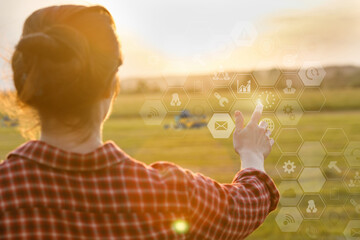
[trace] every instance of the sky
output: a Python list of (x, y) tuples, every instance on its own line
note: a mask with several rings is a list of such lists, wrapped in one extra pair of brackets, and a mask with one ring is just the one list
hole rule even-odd
[[(282, 66), (285, 57), (294, 53), (297, 57), (296, 65), (300, 65), (305, 61), (318, 61), (324, 65), (360, 65), (360, 1), (356, 0), (239, 0), (180, 0), (78, 0), (74, 1), (64, 0), (14, 0), (10, 1), (0, 0), (0, 55), (8, 59), (20, 36), (23, 22), (35, 10), (42, 7), (67, 3), (94, 4), (104, 5), (112, 14), (116, 22), (125, 60), (120, 73), (123, 77), (145, 77), (176, 74), (193, 74), (218, 71), (221, 67), (227, 70), (250, 70), (278, 66)], [(243, 33), (245, 27), (246, 39), (252, 39), (247, 43), (237, 41), (239, 34)], [(9, 64), (0, 61), (0, 68), (7, 68)]]

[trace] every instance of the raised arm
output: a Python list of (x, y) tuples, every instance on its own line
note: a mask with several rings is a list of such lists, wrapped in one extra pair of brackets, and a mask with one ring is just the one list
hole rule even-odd
[(258, 106), (255, 110), (251, 120), (248, 125), (244, 127), (244, 118), (240, 112), (236, 112), (236, 128), (234, 134), (234, 146), (235, 150), (240, 156), (242, 164), (242, 168), (236, 175), (231, 184), (221, 184), (213, 180), (198, 173), (196, 174), (170, 163), (158, 162), (151, 165), (158, 173), (161, 184), (167, 189), (166, 192), (172, 197), (166, 197), (168, 201), (166, 205), (184, 206), (183, 213), (186, 217), (189, 224), (188, 239), (208, 239), (219, 240), (232, 239), (236, 240), (244, 238), (254, 231), (258, 226), (262, 224), (268, 214), (277, 207), (279, 199), (279, 194), (273, 181), (264, 171), (264, 160), (270, 152), (273, 140), (269, 138), (270, 133), (265, 123), (258, 123), (261, 116), (262, 106)]
[(244, 119), (242, 113), (237, 111), (235, 114), (236, 120), (236, 128), (233, 137), (234, 149), (240, 155), (242, 168), (236, 175), (232, 184), (220, 184), (197, 173), (193, 178), (193, 184), (194, 190), (192, 193), (191, 198), (193, 209), (192, 220), (192, 234), (196, 237), (204, 239), (240, 239), (246, 237), (258, 227), (265, 219), (269, 212), (275, 209), (279, 200), (279, 194), (271, 178), (265, 173), (264, 166), (264, 160), (269, 154), (274, 141), (269, 137), (271, 132), (267, 130), (267, 124), (264, 122), (258, 123), (261, 117), (262, 110), (262, 106), (260, 103), (256, 108), (248, 125), (244, 128)]

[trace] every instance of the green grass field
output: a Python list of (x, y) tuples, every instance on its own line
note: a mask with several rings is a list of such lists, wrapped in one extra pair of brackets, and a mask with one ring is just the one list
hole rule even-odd
[[(192, 130), (165, 130), (160, 126), (149, 126), (145, 125), (138, 112), (145, 99), (160, 98), (155, 94), (150, 95), (138, 94), (124, 94), (119, 96), (114, 106), (112, 116), (106, 123), (104, 129), (104, 140), (112, 140), (133, 157), (146, 163), (151, 163), (157, 161), (170, 161), (196, 172), (200, 172), (221, 182), (231, 182), (234, 175), (240, 168), (240, 159), (234, 152), (231, 139), (213, 139), (207, 128)], [(360, 90), (342, 90), (340, 91), (324, 91), (326, 102), (321, 112), (305, 113), (296, 127), (305, 141), (320, 141), (327, 128), (342, 128), (350, 141), (360, 141)], [(278, 211), (272, 212), (265, 222), (249, 239), (343, 239), (342, 233), (349, 218), (344, 211), (344, 206), (340, 204), (326, 205), (323, 217), (319, 220), (304, 220), (297, 233), (282, 233), (274, 220)], [(7, 153), (24, 141), (15, 128), (0, 128), (0, 159), (4, 159)], [(282, 181), (275, 167), (282, 154), (278, 146), (274, 146), (272, 153), (266, 161), (266, 170), (278, 185)], [(315, 225), (319, 224), (317, 237), (306, 230), (308, 224)], [(304, 104), (316, 105), (317, 97), (308, 95)], [(281, 144), (296, 144), (296, 139), (291, 134), (286, 136), (286, 142)], [(243, 110), (248, 119), (252, 107), (243, 106)], [(168, 123), (173, 121), (173, 115), (168, 115), (164, 122)], [(337, 215), (338, 222), (330, 219), (331, 214)], [(330, 144), (336, 146), (338, 139), (334, 138)], [(321, 193), (323, 197), (327, 197), (330, 193), (325, 191)], [(347, 194), (345, 188), (343, 194)], [(350, 206), (349, 211), (353, 211)]]

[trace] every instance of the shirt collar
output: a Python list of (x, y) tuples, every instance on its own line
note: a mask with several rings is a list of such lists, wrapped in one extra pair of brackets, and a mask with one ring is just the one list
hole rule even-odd
[(23, 144), (8, 154), (6, 159), (8, 159), (12, 156), (19, 156), (54, 168), (72, 171), (90, 171), (97, 170), (108, 167), (112, 165), (120, 162), (130, 157), (122, 151), (113, 141), (107, 141), (100, 147), (91, 152), (84, 154), (69, 152), (39, 140), (32, 140)]

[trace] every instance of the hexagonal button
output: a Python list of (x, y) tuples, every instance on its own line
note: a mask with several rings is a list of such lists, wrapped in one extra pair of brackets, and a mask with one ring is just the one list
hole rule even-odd
[(343, 208), (343, 206), (339, 205), (327, 205), (325, 210), (321, 217), (321, 221), (326, 227), (327, 233), (332, 236), (337, 236), (341, 235), (346, 225), (348, 220), (349, 220), (347, 215)]
[(278, 187), (280, 194), (280, 202), (282, 206), (296, 206), (300, 199), (301, 199), (303, 192), (297, 181), (282, 181), (278, 186)]
[(321, 168), (313, 168), (305, 167), (300, 175), (299, 180), (298, 180), (304, 192), (319, 192), (324, 184), (326, 180), (320, 169)]
[(305, 86), (320, 86), (326, 74), (325, 70), (319, 62), (305, 62), (300, 69), (298, 73)]
[(211, 116), (213, 113), (213, 111), (206, 99), (190, 99), (189, 103), (187, 104), (186, 108), (190, 113), (191, 114), (195, 116)]
[(235, 125), (231, 117), (228, 113), (215, 113), (210, 120), (207, 126), (211, 133), (214, 138), (229, 138), (232, 132), (235, 127)]
[(359, 167), (360, 167), (360, 142), (350, 142), (346, 148), (345, 153), (344, 151), (344, 156), (345, 156), (350, 166)]
[(209, 93), (213, 86), (212, 81), (209, 81), (209, 77), (207, 76), (189, 76), (186, 81), (184, 85), (184, 87), (191, 98), (202, 98), (206, 99)]
[(230, 113), (234, 120), (235, 122), (235, 111), (239, 110), (243, 114), (245, 122), (243, 123), (246, 124), (247, 124), (250, 119), (255, 108), (255, 105), (251, 99), (239, 99), (237, 100), (236, 100), (230, 111)]
[(325, 132), (321, 140), (322, 144), (323, 144), (327, 152), (331, 153), (342, 152), (345, 148), (348, 143), (349, 142), (346, 134), (342, 128), (328, 128)]
[(261, 86), (275, 86), (276, 83), (281, 73), (279, 69), (277, 68), (272, 68), (274, 69), (266, 70), (262, 69), (256, 70), (253, 72), (253, 75), (260, 87)]
[(298, 130), (294, 128), (285, 128), (281, 129), (277, 137), (276, 143), (277, 143), (281, 151), (285, 153), (292, 153), (297, 152), (301, 145), (303, 141), (303, 140)]
[(189, 98), (184, 88), (178, 87), (171, 87), (173, 88), (168, 88), (163, 96), (162, 100), (165, 106), (169, 112), (180, 112), (184, 110), (186, 106), (189, 101)]
[(305, 195), (304, 195), (299, 204), (298, 207), (304, 218), (305, 219), (320, 219), (320, 218), (326, 207), (324, 202), (319, 194), (307, 194)]
[(360, 194), (360, 167), (351, 167), (344, 179), (345, 184), (350, 192), (353, 193)]
[(331, 205), (339, 205), (344, 204), (348, 197), (348, 193), (347, 190), (342, 181), (341, 181), (329, 180), (331, 181), (326, 181), (321, 191), (323, 199), (325, 200), (326, 204)]
[(254, 100), (255, 103), (262, 103), (264, 112), (274, 112), (280, 100), (279, 96), (274, 88), (266, 88), (262, 87), (260, 88), (259, 88), (255, 95), (253, 100)]
[(209, 101), (210, 105), (215, 112), (229, 112), (231, 108), (235, 101), (235, 99), (231, 91), (228, 87), (215, 87), (211, 92), (208, 98), (208, 103)]
[(306, 166), (320, 166), (326, 154), (326, 153), (323, 147), (320, 142), (314, 141), (306, 141), (301, 147), (299, 151), (299, 156), (305, 167)]
[(326, 229), (325, 227), (320, 220), (304, 220), (301, 225), (300, 227), (300, 231), (299, 232), (302, 237), (301, 239), (305, 240), (310, 239), (310, 240), (321, 239), (325, 239), (322, 237), (327, 235), (326, 234), (328, 231), (327, 227)]
[(303, 219), (300, 213), (296, 207), (282, 207), (275, 218), (275, 220), (277, 224), (282, 232), (297, 232), (303, 220)]
[(261, 37), (257, 42), (257, 47), (258, 51), (261, 55), (268, 56), (272, 55), (277, 48), (279, 44), (279, 40), (275, 37)]
[(305, 112), (318, 112), (322, 109), (326, 102), (326, 100), (325, 96), (320, 88), (310, 88), (306, 87), (302, 93), (299, 99), (299, 101), (302, 107)]
[(349, 217), (349, 218), (354, 219), (360, 219), (360, 195), (358, 195), (352, 194), (347, 200), (344, 206), (345, 210), (347, 213)]
[(167, 112), (161, 100), (146, 100), (142, 106), (139, 112), (146, 125), (160, 125), (165, 117), (167, 113)]
[(238, 22), (233, 29), (231, 33), (231, 36), (236, 46), (243, 47), (247, 47), (252, 45), (256, 39), (258, 35), (257, 31), (255, 27), (251, 22), (244, 21), (242, 22)]
[(292, 74), (288, 73), (286, 74), (282, 74), (279, 80), (276, 85), (276, 88), (282, 99), (296, 99), (302, 91), (303, 87), (302, 81), (300, 79), (297, 74)]
[(218, 70), (216, 72), (215, 71), (211, 77), (212, 83), (216, 86), (229, 86), (230, 83), (235, 74), (231, 72), (227, 71), (226, 72), (222, 66), (219, 66)]
[(296, 47), (287, 47), (283, 49), (279, 55), (280, 70), (281, 68), (282, 72), (284, 72), (288, 73), (289, 72), (297, 72), (302, 61), (302, 57), (298, 48)]
[(281, 178), (286, 179), (297, 179), (303, 167), (299, 158), (294, 154), (288, 154), (286, 155), (282, 155), (275, 166)]
[(286, 125), (294, 125), (298, 124), (299, 121), (303, 114), (303, 110), (299, 104), (296, 100), (282, 100), (277, 108), (276, 113), (277, 116), (281, 124)]
[(360, 230), (360, 220), (350, 220), (344, 230), (344, 236), (345, 236), (347, 240), (358, 240), (360, 237), (359, 228)]
[(236, 97), (236, 98), (241, 99), (251, 98), (254, 94), (257, 88), (258, 88), (258, 84), (257, 83), (252, 75), (253, 74), (243, 74), (237, 73), (233, 78), (231, 85), (231, 89)]
[(321, 166), (321, 168), (327, 179), (332, 180), (340, 180), (343, 178), (349, 167), (345, 159), (342, 155), (328, 155), (325, 159)]
[(262, 119), (261, 117), (260, 122), (264, 121), (265, 122), (268, 124), (268, 128), (267, 129), (271, 131), (271, 136), (276, 136), (276, 134), (279, 130), (281, 126), (275, 115), (276, 114), (270, 113), (263, 113), (262, 115)]

